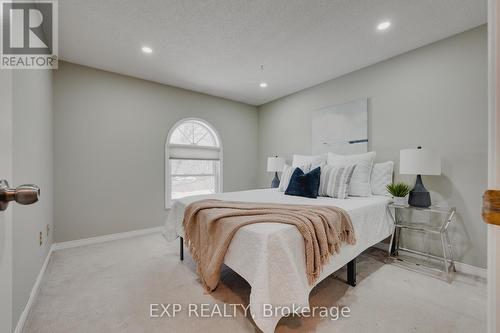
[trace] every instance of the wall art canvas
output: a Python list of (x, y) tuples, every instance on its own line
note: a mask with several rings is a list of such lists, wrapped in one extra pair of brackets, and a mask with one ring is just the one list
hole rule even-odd
[(368, 102), (367, 98), (357, 100), (339, 105), (331, 106), (314, 111), (312, 117), (312, 154), (318, 154), (332, 152), (340, 154), (354, 154), (368, 152)]

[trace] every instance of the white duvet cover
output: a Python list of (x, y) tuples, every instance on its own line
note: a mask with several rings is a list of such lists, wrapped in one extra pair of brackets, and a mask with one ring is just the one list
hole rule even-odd
[[(308, 284), (306, 275), (304, 245), (302, 237), (295, 226), (276, 223), (260, 223), (243, 226), (235, 235), (229, 247), (224, 263), (240, 275), (251, 285), (250, 310), (255, 323), (263, 332), (273, 332), (281, 316), (268, 316), (264, 310), (270, 306), (276, 307), (303, 308), (309, 306), (309, 293), (315, 287)], [(171, 241), (183, 235), (182, 222), (185, 208), (189, 203), (208, 198), (235, 201), (290, 204), (335, 206), (345, 209), (350, 215), (354, 228), (357, 241), (355, 245), (344, 245), (339, 254), (332, 256), (328, 264), (323, 267), (322, 273), (316, 284), (342, 267), (366, 249), (386, 238), (392, 233), (393, 223), (387, 211), (388, 198), (383, 196), (361, 197), (350, 197), (346, 199), (336, 199), (328, 197), (320, 197), (313, 199), (285, 195), (276, 189), (255, 190), (223, 193), (189, 197), (175, 201), (166, 222), (164, 234), (165, 238)]]

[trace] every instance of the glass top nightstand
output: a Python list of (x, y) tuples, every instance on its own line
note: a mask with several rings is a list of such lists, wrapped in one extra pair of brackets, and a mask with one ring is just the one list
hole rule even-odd
[[(388, 206), (389, 213), (394, 222), (394, 227), (389, 248), (389, 260), (394, 264), (403, 263), (405, 267), (417, 266), (415, 268), (422, 265), (400, 257), (398, 252), (406, 252), (414, 255), (421, 256), (437, 260), (443, 263), (443, 270), (439, 271), (446, 274), (446, 280), (451, 283), (451, 271), (456, 272), (453, 255), (452, 245), (448, 233), (448, 227), (454, 220), (456, 209), (453, 207), (446, 207), (432, 206), (428, 208), (422, 208), (410, 206), (402, 206), (391, 203)], [(418, 251), (400, 247), (400, 235), (402, 229), (419, 232), (438, 235), (440, 236), (443, 256), (441, 257)], [(415, 212), (420, 212), (430, 214), (438, 214), (442, 215), (442, 223), (438, 225), (412, 221), (411, 218), (405, 218), (400, 213), (405, 210), (409, 210)], [(427, 269), (435, 270), (435, 268), (428, 266)]]

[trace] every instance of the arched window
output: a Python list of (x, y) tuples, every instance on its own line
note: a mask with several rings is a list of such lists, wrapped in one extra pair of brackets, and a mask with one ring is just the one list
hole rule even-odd
[(166, 207), (169, 208), (172, 200), (192, 195), (208, 194), (220, 192), (222, 187), (222, 146), (217, 133), (213, 127), (205, 121), (198, 119), (184, 119), (175, 124), (171, 129), (168, 135), (166, 143), (166, 196)]

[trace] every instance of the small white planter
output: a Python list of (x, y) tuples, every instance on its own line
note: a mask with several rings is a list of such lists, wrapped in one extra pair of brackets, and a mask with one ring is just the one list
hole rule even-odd
[(408, 197), (406, 196), (404, 197), (393, 197), (393, 202), (395, 205), (402, 206), (407, 206), (408, 204)]

